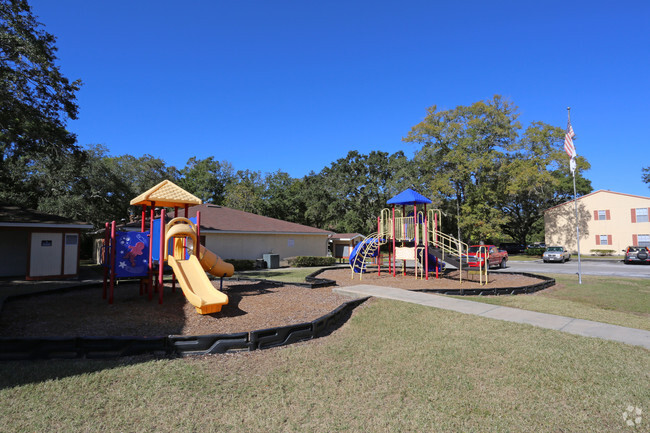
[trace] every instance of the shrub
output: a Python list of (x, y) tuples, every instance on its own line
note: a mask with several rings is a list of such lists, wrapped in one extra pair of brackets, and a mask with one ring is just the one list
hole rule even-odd
[(256, 261), (254, 260), (250, 260), (228, 259), (224, 259), (225, 262), (233, 264), (234, 267), (236, 271), (241, 271), (254, 270), (255, 268)]
[(334, 257), (328, 257), (306, 256), (298, 256), (296, 257), (288, 258), (287, 260), (290, 266), (295, 267), (302, 267), (325, 266), (330, 266), (335, 264), (336, 260)]
[(592, 255), (601, 256), (609, 256), (614, 254), (615, 252), (615, 250), (607, 249), (591, 249), (590, 251)]
[(526, 251), (526, 255), (531, 256), (542, 256), (545, 250), (545, 248), (528, 248)]

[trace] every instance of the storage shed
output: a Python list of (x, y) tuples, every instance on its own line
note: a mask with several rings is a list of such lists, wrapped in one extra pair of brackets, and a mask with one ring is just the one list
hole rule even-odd
[(77, 276), (79, 272), (80, 236), (81, 230), (92, 229), (91, 224), (32, 210), (28, 210), (15, 206), (0, 205), (0, 277), (23, 277), (27, 279), (68, 278)]

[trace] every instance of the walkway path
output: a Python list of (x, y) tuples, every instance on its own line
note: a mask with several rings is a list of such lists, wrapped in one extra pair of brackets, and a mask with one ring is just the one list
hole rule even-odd
[(448, 297), (447, 296), (372, 285), (358, 285), (347, 287), (338, 287), (332, 290), (340, 294), (355, 297), (371, 296), (407, 302), (495, 319), (526, 324), (588, 337), (595, 337), (644, 347), (650, 350), (650, 331), (642, 330), (586, 320), (524, 310), (510, 307), (498, 306)]

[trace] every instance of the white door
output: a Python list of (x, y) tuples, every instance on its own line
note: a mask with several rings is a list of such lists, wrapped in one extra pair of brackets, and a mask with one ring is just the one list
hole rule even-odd
[(64, 262), (64, 275), (75, 275), (78, 271), (77, 267), (78, 261), (78, 234), (74, 233), (65, 233)]
[(31, 236), (30, 265), (29, 277), (53, 276), (57, 276), (61, 275), (63, 233), (37, 233), (33, 232)]

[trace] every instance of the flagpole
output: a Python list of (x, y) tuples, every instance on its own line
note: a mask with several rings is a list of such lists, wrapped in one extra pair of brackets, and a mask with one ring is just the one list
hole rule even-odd
[[(573, 178), (574, 200), (576, 223), (577, 248), (578, 252), (578, 268), (579, 284), (582, 284), (581, 265), (580, 240), (580, 235), (578, 214), (577, 201), (576, 185), (575, 174), (575, 170), (572, 171)], [(568, 113), (568, 123), (570, 126), (570, 107), (567, 107)]]

